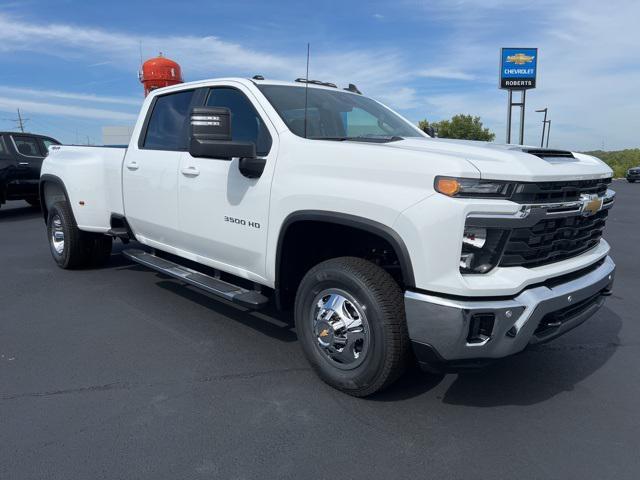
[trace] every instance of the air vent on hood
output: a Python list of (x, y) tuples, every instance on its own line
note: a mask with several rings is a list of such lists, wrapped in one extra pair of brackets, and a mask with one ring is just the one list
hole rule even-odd
[(556, 150), (546, 149), (524, 149), (521, 151), (543, 158), (575, 158), (573, 154), (569, 151)]

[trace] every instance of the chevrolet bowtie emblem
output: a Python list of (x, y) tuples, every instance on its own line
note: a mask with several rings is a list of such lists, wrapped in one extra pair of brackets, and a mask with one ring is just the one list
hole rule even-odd
[(329, 335), (329, 331), (328, 329), (324, 329), (320, 332), (319, 336), (322, 338), (327, 337)]
[(596, 196), (582, 196), (581, 198), (582, 202), (582, 206), (581, 211), (582, 215), (586, 216), (590, 216), (596, 214), (602, 208), (603, 202), (603, 198)]
[(531, 63), (534, 59), (535, 58), (534, 56), (530, 56), (522, 53), (517, 53), (517, 54), (509, 56), (507, 56), (507, 61), (519, 65), (523, 65), (527, 63)]

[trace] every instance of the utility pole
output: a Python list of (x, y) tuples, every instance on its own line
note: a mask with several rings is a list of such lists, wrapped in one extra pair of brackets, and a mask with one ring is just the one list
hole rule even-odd
[(30, 119), (26, 118), (23, 118), (19, 108), (17, 110), (17, 119), (7, 119), (10, 121), (14, 122), (17, 126), (17, 127), (23, 134), (25, 131), (24, 127), (25, 123)]

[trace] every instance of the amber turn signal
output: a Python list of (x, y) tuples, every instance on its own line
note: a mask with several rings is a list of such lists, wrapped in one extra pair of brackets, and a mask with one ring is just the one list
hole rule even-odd
[(448, 196), (454, 196), (459, 192), (461, 187), (460, 183), (457, 179), (451, 178), (446, 178), (438, 178), (435, 185), (435, 188), (438, 192)]

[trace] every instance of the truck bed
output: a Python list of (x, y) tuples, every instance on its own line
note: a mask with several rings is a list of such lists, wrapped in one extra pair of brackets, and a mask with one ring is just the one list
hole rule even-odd
[(41, 180), (46, 180), (49, 174), (65, 178), (65, 185), (79, 227), (85, 231), (106, 232), (110, 227), (110, 219), (112, 214), (124, 214), (122, 187), (122, 169), (127, 147), (95, 146), (71, 146), (64, 145), (51, 147), (49, 155), (43, 164), (41, 176)]

